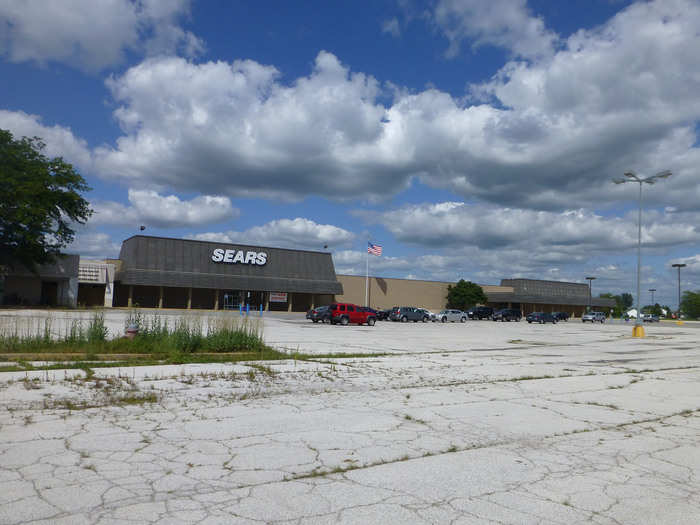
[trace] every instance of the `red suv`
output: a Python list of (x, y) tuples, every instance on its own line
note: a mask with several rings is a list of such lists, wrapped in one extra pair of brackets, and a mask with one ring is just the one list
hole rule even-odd
[(375, 314), (357, 305), (349, 303), (334, 303), (329, 306), (331, 324), (339, 324), (346, 325), (350, 323), (359, 324), (366, 324), (369, 326), (373, 326), (376, 322), (377, 319)]

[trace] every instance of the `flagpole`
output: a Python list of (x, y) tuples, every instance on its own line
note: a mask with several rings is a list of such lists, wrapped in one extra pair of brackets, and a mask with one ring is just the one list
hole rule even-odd
[(366, 279), (365, 300), (365, 306), (369, 306), (368, 303), (368, 299), (369, 283), (368, 278), (369, 256), (369, 238), (368, 240), (368, 244), (366, 256)]

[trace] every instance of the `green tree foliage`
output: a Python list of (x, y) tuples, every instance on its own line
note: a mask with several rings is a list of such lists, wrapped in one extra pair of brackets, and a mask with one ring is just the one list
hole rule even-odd
[(682, 296), (681, 305), (681, 312), (687, 316), (687, 317), (695, 319), (700, 317), (700, 291), (693, 292), (689, 291), (685, 291)]
[(627, 293), (623, 293), (619, 295), (615, 295), (611, 293), (603, 293), (599, 294), (599, 298), (607, 298), (614, 299), (616, 304), (612, 312), (612, 317), (621, 317), (628, 310), (632, 307), (633, 303), (633, 298), (631, 294)]
[(659, 316), (663, 316), (663, 311), (661, 306), (658, 302), (653, 305), (646, 305), (641, 308), (642, 312), (642, 313), (651, 314)]
[(620, 295), (620, 303), (621, 309), (625, 311), (629, 309), (633, 306), (634, 302), (632, 294), (628, 293), (625, 292)]
[(42, 152), (46, 145), (38, 137), (15, 140), (9, 131), (0, 129), (0, 268), (13, 268), (20, 264), (35, 271), (37, 265), (53, 262), (61, 249), (73, 241), (75, 224), (84, 224), (92, 213), (88, 203), (80, 194), (90, 190), (82, 176), (76, 172), (71, 164), (64, 162), (62, 158), (47, 158)]
[(447, 303), (447, 308), (451, 308), (465, 310), (477, 304), (482, 304), (487, 302), (487, 297), (482, 288), (477, 284), (462, 279), (454, 286), (448, 284)]

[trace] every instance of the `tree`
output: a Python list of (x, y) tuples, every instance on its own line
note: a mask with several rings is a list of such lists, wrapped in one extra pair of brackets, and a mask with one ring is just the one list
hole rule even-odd
[(700, 317), (700, 291), (693, 292), (689, 291), (685, 291), (682, 296), (681, 305), (681, 312), (690, 318), (696, 318)]
[(462, 279), (454, 286), (448, 284), (447, 303), (447, 307), (462, 310), (466, 310), (470, 307), (480, 303), (486, 303), (488, 299), (482, 288), (476, 284)]
[(634, 302), (632, 294), (628, 293), (622, 293), (620, 296), (620, 301), (621, 309), (625, 311), (629, 309), (633, 306)]
[(35, 272), (37, 265), (54, 262), (61, 249), (74, 241), (74, 224), (84, 224), (92, 213), (88, 203), (80, 194), (90, 190), (82, 176), (76, 172), (73, 166), (59, 157), (49, 158), (42, 153), (46, 145), (39, 137), (15, 139), (9, 131), (0, 129), (0, 268), (14, 268), (21, 264)]
[(600, 293), (599, 296), (601, 298), (607, 298), (615, 300), (615, 305), (611, 313), (612, 317), (621, 317), (624, 311), (625, 311), (622, 305), (622, 299), (620, 295), (614, 295), (611, 293)]

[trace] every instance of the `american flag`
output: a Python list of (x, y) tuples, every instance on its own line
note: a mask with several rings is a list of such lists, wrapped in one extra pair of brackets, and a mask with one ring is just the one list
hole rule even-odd
[(368, 242), (368, 246), (367, 251), (370, 255), (371, 254), (378, 256), (382, 256), (382, 246)]

